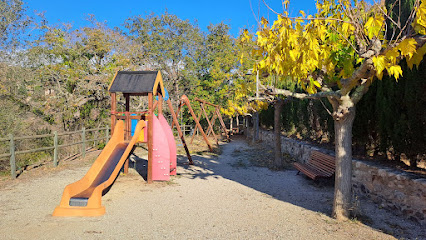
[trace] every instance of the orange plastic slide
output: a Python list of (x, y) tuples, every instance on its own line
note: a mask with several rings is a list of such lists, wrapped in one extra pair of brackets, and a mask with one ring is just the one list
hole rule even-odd
[(133, 148), (134, 144), (138, 141), (139, 135), (143, 133), (142, 129), (146, 127), (146, 123), (141, 119), (136, 126), (135, 133), (130, 141), (124, 141), (124, 121), (118, 121), (115, 126), (113, 135), (103, 150), (84, 177), (80, 180), (65, 187), (61, 201), (59, 206), (54, 209), (53, 216), (99, 216), (105, 214), (105, 207), (101, 205), (101, 198), (103, 193), (114, 181)]

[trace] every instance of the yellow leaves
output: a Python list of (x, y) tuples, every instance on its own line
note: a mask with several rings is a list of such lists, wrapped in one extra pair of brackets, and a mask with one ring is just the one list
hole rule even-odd
[(399, 56), (400, 56), (400, 53), (398, 52), (398, 48), (392, 48), (392, 49), (386, 52), (385, 56), (387, 60), (393, 64), (396, 64)]
[(421, 61), (423, 57), (426, 52), (426, 47), (424, 46), (417, 50), (416, 49), (417, 42), (412, 38), (407, 38), (402, 41), (396, 46), (393, 48), (388, 50), (385, 55), (381, 55), (372, 58), (374, 65), (376, 69), (376, 76), (382, 80), (383, 72), (386, 68), (388, 74), (398, 80), (401, 75), (402, 77), (402, 70), (399, 64), (399, 60), (404, 57), (407, 59), (407, 63), (410, 68), (412, 68), (414, 64), (418, 65)]
[(285, 10), (286, 9), (288, 9), (288, 5), (290, 1), (289, 0), (285, 0), (284, 3)]
[[(376, 57), (371, 58), (376, 69), (376, 74), (377, 78), (381, 80), (383, 76), (385, 68), (390, 76), (394, 76), (397, 81), (400, 76), (402, 76), (402, 70), (400, 66), (395, 62), (391, 62), (394, 61), (390, 58), (388, 58), (384, 55), (380, 55)], [(395, 53), (390, 53), (391, 56)]]
[(266, 18), (262, 17), (261, 19), (261, 23), (263, 26), (263, 28), (267, 28), (269, 23), (269, 22)]
[(384, 70), (386, 65), (385, 60), (385, 56), (381, 55), (372, 58), (373, 63), (376, 69), (376, 75), (381, 81), (383, 74), (383, 70)]
[(252, 38), (247, 29), (244, 29), (242, 35), (240, 42), (242, 43), (249, 42), (250, 42)]
[(352, 34), (355, 30), (355, 27), (351, 24), (347, 22), (344, 22), (342, 25), (342, 33), (347, 36), (348, 35)]
[(264, 69), (266, 67), (266, 63), (265, 60), (261, 60), (258, 65), (259, 70), (260, 69)]
[(423, 59), (423, 58), (426, 53), (426, 44), (423, 45), (423, 46), (418, 49), (417, 50), (415, 54), (412, 55), (414, 56), (408, 57), (407, 58), (407, 64), (411, 70), (415, 64), (417, 67)]
[(371, 39), (374, 37), (378, 37), (380, 32), (381, 32), (384, 21), (384, 17), (379, 15), (379, 16), (374, 17), (370, 17), (364, 26), (364, 30), (368, 37)]
[(412, 56), (416, 51), (416, 47), (417, 41), (412, 38), (407, 38), (402, 41), (402, 42), (397, 45), (397, 49), (401, 51), (401, 55), (404, 56), (412, 57)]
[(394, 65), (387, 68), (387, 73), (388, 71), (389, 75), (394, 76), (397, 81), (400, 75), (401, 77), (402, 75), (402, 70), (400, 66), (398, 65)]
[(426, 34), (426, 1), (423, 0), (419, 7), (416, 10), (416, 17), (412, 25), (413, 26), (415, 31), (419, 34), (424, 35)]
[(268, 109), (268, 103), (264, 101), (256, 101), (257, 104), (260, 110), (264, 110)]
[(253, 109), (257, 111), (264, 110), (266, 110), (268, 107), (268, 103), (264, 101), (262, 101), (256, 100), (256, 101), (249, 103), (249, 106)]
[(244, 55), (244, 51), (242, 54), (241, 52), (240, 60), (239, 60), (241, 65), (243, 65)]
[(290, 58), (291, 56), (292, 61), (296, 61), (297, 59), (297, 57), (298, 55), (296, 50), (290, 50), (289, 52)]

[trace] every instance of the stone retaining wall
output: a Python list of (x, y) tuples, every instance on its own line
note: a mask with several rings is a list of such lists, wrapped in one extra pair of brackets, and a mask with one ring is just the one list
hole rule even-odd
[[(381, 166), (372, 162), (367, 162), (353, 159), (353, 190), (355, 194), (371, 198), (375, 202), (384, 208), (390, 209), (396, 213), (418, 222), (426, 226), (426, 178), (422, 178), (416, 175), (407, 173), (402, 171)], [(295, 160), (303, 163), (308, 161), (312, 151), (315, 150), (334, 155), (333, 151), (326, 150), (315, 147), (306, 142), (299, 141), (281, 136), (282, 146), (282, 151), (292, 156)], [(274, 138), (273, 131), (260, 130), (259, 135), (260, 140), (273, 146)], [(244, 131), (251, 136), (251, 129)]]

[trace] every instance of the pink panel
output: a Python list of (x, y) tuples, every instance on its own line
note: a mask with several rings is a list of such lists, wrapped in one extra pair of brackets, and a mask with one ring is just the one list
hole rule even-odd
[(168, 142), (165, 132), (164, 132), (160, 122), (157, 117), (153, 116), (153, 152), (152, 150), (153, 155), (153, 159), (152, 167), (153, 165), (152, 174), (152, 179), (159, 181), (168, 181), (170, 178), (170, 154)]
[(167, 121), (163, 115), (159, 115), (158, 120), (159, 118), (159, 122), (160, 122), (164, 132), (165, 132), (168, 142), (170, 154), (170, 175), (176, 175), (177, 159), (177, 155), (176, 157), (177, 152), (175, 140), (172, 130)]

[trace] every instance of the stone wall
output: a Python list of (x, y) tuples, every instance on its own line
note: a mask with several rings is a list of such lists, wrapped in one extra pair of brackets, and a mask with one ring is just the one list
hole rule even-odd
[[(375, 202), (384, 208), (392, 210), (396, 213), (418, 222), (426, 226), (426, 178), (422, 178), (416, 175), (407, 173), (402, 171), (381, 166), (372, 162), (361, 161), (353, 159), (353, 190), (355, 194), (371, 198)], [(306, 142), (299, 141), (281, 136), (282, 146), (282, 151), (292, 156), (295, 160), (303, 163), (308, 161), (312, 151), (315, 150), (327, 153), (334, 156), (334, 152), (328, 150), (320, 149)], [(260, 140), (267, 144), (273, 145), (274, 139), (273, 131), (260, 130), (259, 135)], [(251, 129), (244, 131), (251, 140)]]

